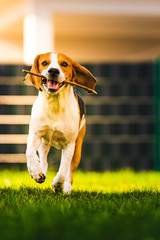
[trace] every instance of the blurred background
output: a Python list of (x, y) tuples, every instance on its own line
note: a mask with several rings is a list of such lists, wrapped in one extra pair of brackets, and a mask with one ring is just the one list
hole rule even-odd
[[(26, 160), (25, 153), (31, 107), (38, 93), (34, 87), (23, 81), (22, 68), (29, 69), (34, 59), (37, 54), (51, 51), (64, 53), (88, 68), (98, 80), (96, 88), (98, 95), (88, 95), (84, 90), (78, 89), (82, 94), (86, 104), (87, 116), (87, 131), (83, 147), (80, 169), (92, 171), (100, 171), (130, 168), (137, 170), (160, 170), (159, 137), (160, 106), (159, 79), (160, 66), (159, 62), (160, 48), (160, 0), (154, 0), (29, 0), (0, 0), (0, 166), (13, 166), (26, 167)], [(52, 148), (49, 154), (49, 166), (57, 168), (60, 160), (60, 151)]]

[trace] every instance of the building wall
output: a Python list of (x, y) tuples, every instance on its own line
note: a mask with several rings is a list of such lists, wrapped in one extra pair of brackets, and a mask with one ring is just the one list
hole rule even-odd
[[(46, 19), (46, 27), (41, 27), (41, 19), (45, 25), (45, 17), (51, 16), (49, 21), (52, 26), (53, 36), (51, 51), (60, 52), (64, 52), (68, 54), (73, 58), (82, 62), (93, 62), (97, 63), (106, 62), (128, 62), (151, 61), (160, 54), (160, 7), (158, 1), (143, 1), (145, 0), (136, 1), (116, 0), (112, 1), (108, 0), (90, 1), (73, 1), (69, 0), (61, 1), (54, 0), (54, 1), (49, 0), (45, 1), (41, 0), (8, 0), (4, 1), (0, 0), (0, 63), (17, 64), (24, 64), (24, 22), (26, 17), (30, 14), (37, 16), (37, 25), (34, 32), (40, 31), (37, 35), (37, 45), (38, 45), (48, 24)], [(33, 34), (28, 34), (29, 39), (34, 39)], [(43, 45), (41, 50), (43, 51)]]

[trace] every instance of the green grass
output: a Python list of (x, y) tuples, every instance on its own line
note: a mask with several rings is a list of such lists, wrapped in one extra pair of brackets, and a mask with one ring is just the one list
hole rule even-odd
[(0, 239), (21, 239), (25, 240), (40, 239), (73, 240), (87, 239), (131, 240), (149, 240), (160, 239), (160, 198), (159, 194), (160, 184), (160, 173), (147, 172), (136, 173), (130, 170), (125, 171), (98, 173), (89, 173), (77, 172), (74, 179), (73, 192), (69, 196), (61, 194), (56, 195), (52, 192), (51, 185), (52, 179), (56, 174), (50, 170), (45, 183), (37, 184), (29, 175), (27, 171), (9, 170), (0, 170)]

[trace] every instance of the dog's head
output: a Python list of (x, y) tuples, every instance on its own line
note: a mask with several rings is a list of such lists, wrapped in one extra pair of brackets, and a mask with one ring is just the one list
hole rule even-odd
[(45, 91), (49, 94), (55, 94), (65, 87), (64, 79), (65, 80), (75, 82), (92, 89), (94, 89), (95, 85), (97, 81), (93, 75), (85, 68), (80, 65), (76, 62), (72, 60), (72, 59), (61, 53), (57, 54), (53, 53), (47, 53), (45, 54), (41, 54), (36, 57), (34, 61), (34, 63), (31, 69), (31, 72), (38, 74), (40, 74), (46, 77), (46, 79), (42, 79), (42, 78), (31, 75), (30, 74), (28, 79), (29, 79), (34, 86), (39, 90)]

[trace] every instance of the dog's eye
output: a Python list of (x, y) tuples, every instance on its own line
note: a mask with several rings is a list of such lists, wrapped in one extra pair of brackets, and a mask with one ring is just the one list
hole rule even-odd
[(60, 64), (64, 67), (67, 67), (68, 65), (68, 63), (66, 62), (62, 62), (62, 64)]
[(47, 61), (43, 61), (42, 64), (43, 66), (47, 66), (48, 64), (48, 62)]

